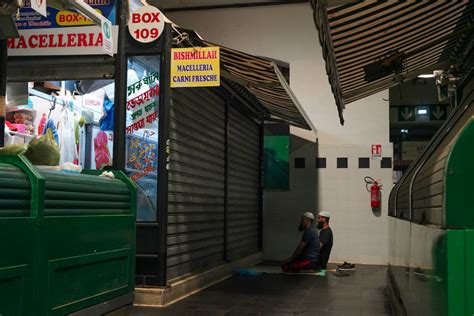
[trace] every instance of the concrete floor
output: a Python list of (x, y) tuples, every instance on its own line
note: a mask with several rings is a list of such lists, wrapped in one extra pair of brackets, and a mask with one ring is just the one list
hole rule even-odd
[(167, 308), (134, 308), (132, 314), (137, 316), (166, 315), (275, 315), (341, 315), (391, 315), (391, 310), (385, 290), (385, 280), (386, 266), (356, 266), (357, 270), (347, 277), (338, 277), (329, 272), (326, 277), (307, 275), (268, 274), (258, 277), (239, 276), (231, 278), (209, 288)]

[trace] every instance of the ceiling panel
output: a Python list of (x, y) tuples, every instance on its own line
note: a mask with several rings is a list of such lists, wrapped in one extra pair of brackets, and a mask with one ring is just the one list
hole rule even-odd
[(288, 0), (284, 1), (280, 0), (237, 0), (233, 1), (229, 0), (148, 0), (147, 2), (152, 5), (154, 5), (166, 11), (175, 10), (184, 10), (196, 8), (200, 9), (225, 7), (242, 6), (265, 5), (287, 4), (309, 2), (304, 0)]

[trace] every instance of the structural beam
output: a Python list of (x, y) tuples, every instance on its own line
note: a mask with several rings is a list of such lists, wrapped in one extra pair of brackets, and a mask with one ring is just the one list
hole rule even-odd
[(7, 72), (7, 40), (0, 40), (0, 147), (4, 146), (5, 129), (6, 103), (6, 98)]

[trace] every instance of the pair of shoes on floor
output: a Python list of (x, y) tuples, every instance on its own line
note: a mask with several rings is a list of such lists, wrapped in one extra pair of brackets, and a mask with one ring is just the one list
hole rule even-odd
[(345, 262), (342, 264), (337, 266), (336, 272), (334, 274), (335, 276), (339, 276), (341, 277), (346, 276), (350, 276), (350, 273), (346, 272), (347, 271), (354, 271), (355, 269), (355, 265), (347, 262)]
[(355, 270), (355, 265), (347, 262), (345, 262), (341, 265), (338, 265), (338, 270), (345, 271), (351, 271)]
[(341, 277), (350, 276), (351, 274), (347, 272), (342, 270), (338, 267), (334, 273), (335, 276)]

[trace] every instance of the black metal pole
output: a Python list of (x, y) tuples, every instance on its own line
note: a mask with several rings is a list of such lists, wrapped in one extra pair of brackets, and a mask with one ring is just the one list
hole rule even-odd
[(265, 131), (264, 127), (264, 123), (265, 122), (261, 121), (260, 132), (259, 139), (260, 137), (259, 146), (260, 144), (259, 161), (259, 199), (258, 228), (258, 235), (259, 249), (263, 251), (263, 209), (264, 207), (263, 202), (264, 186), (263, 182), (264, 174), (264, 135)]
[(116, 58), (115, 63), (115, 98), (114, 103), (115, 105), (114, 120), (113, 169), (118, 170), (125, 170), (126, 135), (126, 107), (125, 105), (127, 101), (127, 71), (128, 69), (126, 53), (126, 45), (128, 6), (128, 1), (117, 1), (117, 22), (119, 29)]
[(5, 112), (6, 102), (5, 95), (6, 97), (7, 77), (7, 63), (8, 59), (7, 46), (7, 40), (0, 40), (0, 147), (4, 147), (5, 127)]
[(167, 254), (168, 222), (168, 171), (170, 164), (170, 155), (171, 146), (169, 137), (170, 119), (171, 95), (170, 80), (171, 64), (172, 32), (171, 25), (167, 23), (163, 35), (163, 47), (161, 59), (161, 65), (160, 82), (162, 94), (161, 95), (159, 113), (159, 142), (158, 165), (158, 208), (157, 221), (159, 226), (158, 237), (159, 238), (158, 245), (158, 286), (167, 286)]

